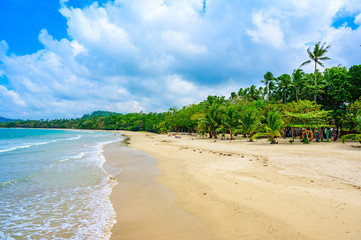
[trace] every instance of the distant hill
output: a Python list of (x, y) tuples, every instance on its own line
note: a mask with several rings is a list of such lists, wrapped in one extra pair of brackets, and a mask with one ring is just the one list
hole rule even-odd
[(95, 111), (90, 114), (84, 114), (82, 118), (85, 119), (93, 118), (98, 117), (108, 117), (114, 115), (121, 115), (123, 114), (112, 112), (106, 111), (102, 111), (98, 110), (100, 111)]
[(0, 117), (0, 122), (7, 122), (20, 121), (17, 119), (11, 119), (3, 117)]

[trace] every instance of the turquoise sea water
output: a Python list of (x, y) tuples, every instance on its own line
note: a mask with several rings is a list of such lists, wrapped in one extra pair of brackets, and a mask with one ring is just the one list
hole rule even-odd
[(114, 136), (114, 133), (97, 131), (83, 131), (32, 129), (0, 129), (0, 239), (108, 239), (110, 235), (110, 228), (115, 222), (115, 213), (109, 199), (110, 192), (115, 183), (103, 168), (104, 158), (102, 151), (104, 144), (122, 140), (121, 136)]

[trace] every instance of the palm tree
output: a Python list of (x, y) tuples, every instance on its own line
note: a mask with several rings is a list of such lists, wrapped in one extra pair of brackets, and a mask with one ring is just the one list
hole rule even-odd
[(278, 91), (280, 91), (283, 95), (284, 103), (288, 102), (287, 101), (287, 93), (291, 84), (291, 79), (290, 75), (286, 74), (284, 74), (282, 75), (276, 79), (278, 83)]
[(296, 97), (296, 102), (300, 101), (299, 100), (299, 97), (300, 91), (303, 87), (304, 83), (304, 76), (305, 74), (302, 69), (297, 69), (293, 71), (291, 78), (291, 84), (290, 84), (294, 89)]
[(238, 92), (238, 96), (241, 97), (245, 97), (247, 95), (248, 89), (246, 88), (247, 89), (240, 88), (240, 90)]
[(231, 92), (230, 100), (233, 100), (237, 98), (237, 94), (235, 92)]
[(240, 114), (239, 123), (240, 121), (240, 127), (242, 131), (242, 133), (246, 135), (248, 134), (250, 138), (250, 141), (253, 141), (252, 138), (253, 133), (260, 127), (260, 119), (255, 109), (251, 108), (244, 111)]
[[(325, 44), (327, 43), (323, 43), (322, 46), (320, 46), (321, 42), (318, 42), (315, 46), (313, 51), (311, 51), (309, 47), (307, 50), (307, 52), (309, 56), (310, 60), (303, 62), (300, 66), (300, 68), (312, 62), (313, 60), (315, 63), (315, 88), (317, 84), (317, 64), (318, 64), (323, 67), (324, 67), (323, 63), (321, 61), (327, 60), (331, 59), (329, 57), (325, 57), (324, 54), (327, 53), (327, 52), (330, 47), (330, 45), (329, 45), (325, 47)], [(315, 101), (316, 101), (316, 97), (317, 95), (315, 91), (314, 100)]]
[(275, 110), (271, 110), (267, 115), (267, 123), (265, 127), (265, 132), (261, 133), (254, 134), (252, 137), (252, 139), (254, 139), (260, 136), (268, 135), (270, 137), (271, 143), (272, 144), (276, 143), (276, 141), (274, 140), (277, 136), (281, 136), (281, 132), (280, 131), (282, 130), (284, 123), (279, 112)]
[(267, 72), (264, 76), (264, 80), (260, 81), (264, 83), (265, 83), (266, 87), (266, 95), (267, 101), (271, 100), (269, 99), (270, 95), (270, 88), (269, 83), (270, 85), (271, 81), (275, 79), (272, 73), (271, 72)]
[(222, 116), (224, 112), (224, 109), (218, 104), (212, 104), (207, 110), (203, 119), (202, 120), (202, 125), (203, 123), (209, 133), (209, 137), (212, 138), (212, 136), (215, 138), (217, 138), (217, 128), (221, 125), (222, 121)]
[(239, 121), (239, 106), (235, 105), (231, 105), (227, 106), (223, 114), (222, 120), (222, 124), (223, 128), (230, 132), (230, 140), (234, 139), (233, 138), (233, 134), (237, 132), (238, 129), (240, 124)]

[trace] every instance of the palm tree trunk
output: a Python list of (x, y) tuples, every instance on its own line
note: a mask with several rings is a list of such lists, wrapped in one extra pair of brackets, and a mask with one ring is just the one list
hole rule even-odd
[(217, 131), (213, 131), (213, 135), (216, 140), (218, 138), (217, 133)]
[(269, 90), (268, 81), (266, 81), (266, 96), (268, 102), (269, 100)]
[(316, 93), (317, 79), (317, 61), (315, 61), (315, 91), (314, 100), (316, 103)]
[(253, 142), (252, 137), (253, 134), (251, 133), (253, 132), (249, 133), (250, 140), (249, 141), (249, 142)]
[(283, 91), (285, 91), (284, 96), (284, 103), (286, 103), (286, 90)]

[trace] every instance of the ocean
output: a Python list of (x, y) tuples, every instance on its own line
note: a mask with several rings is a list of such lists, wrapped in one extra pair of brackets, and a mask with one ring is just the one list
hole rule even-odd
[(123, 140), (124, 137), (110, 132), (92, 131), (36, 129), (0, 129), (0, 239), (8, 240), (13, 239), (110, 239), (110, 228), (115, 224), (115, 213), (109, 198), (112, 188), (117, 182), (102, 168), (105, 161), (102, 151), (105, 144)]

